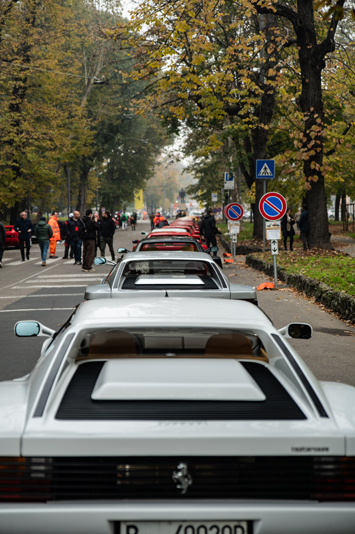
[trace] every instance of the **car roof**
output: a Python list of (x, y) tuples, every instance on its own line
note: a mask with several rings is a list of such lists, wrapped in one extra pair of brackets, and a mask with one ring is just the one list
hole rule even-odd
[(155, 233), (157, 234), (162, 233), (166, 233), (170, 231), (174, 233), (177, 232), (179, 232), (184, 233), (184, 232), (188, 233), (186, 229), (177, 227), (165, 226), (167, 227), (154, 229), (149, 233)]
[(149, 326), (153, 325), (157, 327), (165, 326), (188, 327), (233, 328), (240, 327), (253, 329), (257, 327), (268, 328), (272, 326), (271, 322), (263, 312), (253, 304), (239, 300), (214, 299), (208, 300), (208, 306), (205, 299), (197, 298), (170, 298), (160, 297), (152, 299), (151, 297), (142, 297), (138, 299), (127, 298), (113, 299), (98, 299), (81, 303), (72, 318), (72, 323), (76, 330), (80, 324), (83, 328), (91, 326), (110, 327), (115, 326), (124, 328), (125, 325)]
[(155, 238), (152, 238), (154, 237), (142, 239), (139, 243), (139, 245), (144, 244), (160, 243), (173, 242), (171, 243), (178, 242), (183, 242), (181, 243), (187, 242), (191, 242), (199, 245), (199, 243), (196, 238), (193, 237), (189, 235), (180, 235), (176, 236), (170, 236), (164, 237), (160, 236)]
[(185, 259), (193, 261), (208, 261), (215, 264), (212, 258), (205, 252), (197, 252), (183, 251), (147, 251), (131, 252), (125, 253), (124, 257), (122, 261), (142, 261), (151, 259), (152, 260), (158, 261), (159, 259), (164, 260), (178, 260)]

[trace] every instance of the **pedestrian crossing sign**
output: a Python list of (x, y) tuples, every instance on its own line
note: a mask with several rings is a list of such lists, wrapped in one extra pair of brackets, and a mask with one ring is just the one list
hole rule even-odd
[(259, 179), (274, 179), (275, 177), (275, 160), (271, 159), (267, 159), (269, 160), (256, 160), (256, 178)]

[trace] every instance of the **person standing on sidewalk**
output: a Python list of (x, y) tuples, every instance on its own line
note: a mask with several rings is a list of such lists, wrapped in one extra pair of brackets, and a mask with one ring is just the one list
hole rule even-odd
[(92, 265), (95, 255), (95, 250), (97, 235), (97, 231), (99, 230), (98, 215), (92, 218), (92, 210), (87, 208), (86, 214), (82, 221), (83, 225), (81, 236), (83, 240), (83, 261), (82, 270), (86, 272), (93, 272)]
[(27, 217), (27, 212), (23, 211), (20, 215), (20, 219), (17, 220), (14, 226), (14, 230), (18, 233), (19, 244), (21, 253), (22, 261), (25, 262), (25, 256), (24, 249), (26, 245), (26, 257), (29, 261), (31, 242), (31, 234), (33, 230), (33, 225), (31, 221)]
[(46, 266), (47, 255), (51, 237), (53, 236), (53, 232), (51, 227), (46, 221), (46, 219), (43, 215), (39, 220), (38, 224), (36, 226), (34, 233), (38, 237), (38, 242), (41, 252), (42, 266)]
[(82, 265), (81, 257), (82, 240), (82, 236), (81, 238), (83, 228), (83, 224), (80, 218), (80, 211), (74, 211), (73, 218), (68, 224), (68, 228), (71, 238), (72, 247), (74, 255), (75, 260), (73, 265)]
[(50, 258), (55, 258), (59, 257), (55, 255), (57, 243), (57, 241), (60, 241), (61, 239), (60, 229), (58, 221), (58, 213), (54, 211), (53, 211), (48, 223), (52, 229), (53, 234), (51, 239), (50, 240)]
[(72, 222), (74, 217), (73, 213), (70, 213), (67, 221), (65, 221), (65, 227), (64, 225), (65, 230), (64, 255), (62, 259), (68, 259), (69, 257), (69, 248), (70, 250), (70, 259), (73, 259), (74, 255), (73, 248), (71, 242), (71, 234), (69, 228), (69, 227)]
[(310, 230), (309, 226), (308, 211), (306, 208), (302, 208), (302, 212), (300, 218), (298, 222), (298, 227), (300, 231), (300, 235), (303, 245), (303, 249), (305, 250), (310, 249), (309, 236), (309, 230)]
[(105, 257), (105, 249), (107, 244), (111, 253), (112, 261), (115, 261), (115, 255), (113, 247), (113, 239), (116, 227), (114, 222), (111, 216), (109, 211), (106, 210), (102, 215), (102, 219), (100, 221), (100, 248), (101, 256)]
[(4, 226), (0, 221), (0, 268), (2, 268), (2, 260), (4, 249), (6, 237), (6, 234)]
[(295, 234), (294, 228), (295, 220), (292, 214), (291, 213), (291, 208), (288, 208), (285, 215), (283, 217), (281, 221), (281, 228), (283, 236), (284, 242), (284, 248), (286, 252), (287, 250), (287, 239), (289, 236), (290, 240), (290, 251), (293, 251), (293, 238)]
[(215, 248), (217, 245), (216, 236), (217, 230), (212, 208), (207, 208), (204, 214), (201, 219), (200, 224), (200, 230), (201, 234), (205, 237), (208, 249), (212, 243)]

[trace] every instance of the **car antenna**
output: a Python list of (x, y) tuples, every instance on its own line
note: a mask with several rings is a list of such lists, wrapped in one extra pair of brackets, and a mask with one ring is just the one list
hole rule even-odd
[(169, 297), (168, 292), (166, 290), (165, 297)]

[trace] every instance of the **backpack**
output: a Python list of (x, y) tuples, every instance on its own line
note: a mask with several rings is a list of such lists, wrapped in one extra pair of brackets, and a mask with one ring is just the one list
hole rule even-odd
[(124, 214), (122, 214), (121, 217), (121, 221), (123, 221), (123, 222), (127, 221), (127, 216)]

